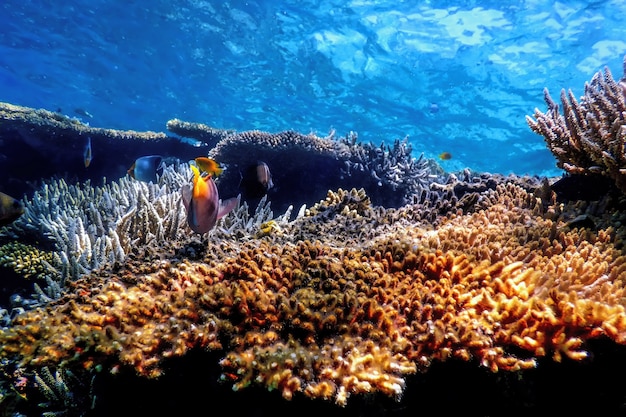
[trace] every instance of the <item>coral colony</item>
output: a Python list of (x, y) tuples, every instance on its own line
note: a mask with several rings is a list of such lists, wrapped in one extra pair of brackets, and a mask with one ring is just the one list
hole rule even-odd
[[(240, 391), (252, 385), (280, 392), (286, 400), (301, 396), (347, 405), (351, 396), (379, 393), (399, 399), (406, 388), (406, 376), (428, 370), (434, 363), (454, 360), (474, 363), (495, 372), (510, 372), (536, 368), (539, 359), (582, 361), (590, 356), (588, 341), (602, 337), (620, 345), (626, 344), (625, 282), (626, 278), (624, 186), (625, 80), (615, 82), (607, 70), (592, 79), (579, 103), (571, 94), (562, 96), (564, 116), (546, 92), (548, 111), (527, 119), (532, 129), (544, 136), (560, 167), (573, 174), (602, 174), (615, 182), (617, 188), (592, 202), (564, 198), (556, 193), (547, 179), (465, 173), (445, 175), (430, 162), (412, 159), (400, 141), (393, 147), (362, 145), (349, 138), (339, 140), (295, 133), (219, 132), (209, 156), (226, 164), (223, 181), (234, 175), (235, 155), (254, 149), (255, 156), (291, 176), (315, 177), (307, 158), (336, 169), (348, 184), (363, 185), (330, 190), (314, 204), (287, 206), (275, 217), (267, 194), (254, 208), (243, 202), (206, 234), (194, 234), (186, 225), (179, 189), (192, 178), (188, 164), (167, 165), (157, 183), (138, 182), (128, 177), (100, 186), (52, 180), (25, 203), (25, 214), (2, 232), (15, 238), (35, 234), (52, 243), (53, 250), (13, 242), (0, 247), (2, 263), (35, 282), (34, 301), (0, 330), (0, 355), (5, 376), (14, 387), (24, 383), (24, 375), (35, 375), (53, 396), (65, 380), (83, 371), (117, 373), (130, 369), (148, 379), (163, 376), (167, 359), (186, 356), (192, 350), (220, 353), (221, 381)], [(383, 202), (385, 194), (397, 196), (397, 208), (373, 204), (370, 192)], [(279, 154), (296, 155), (294, 166), (275, 167)], [(185, 132), (198, 132), (197, 125), (185, 124)], [(201, 139), (211, 136), (206, 128)]]

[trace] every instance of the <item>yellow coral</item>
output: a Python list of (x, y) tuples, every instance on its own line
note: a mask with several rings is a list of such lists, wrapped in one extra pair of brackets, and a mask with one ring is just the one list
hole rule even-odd
[(282, 233), (282, 229), (276, 220), (271, 220), (266, 222), (265, 222), (260, 225), (259, 230), (256, 235), (259, 238), (265, 236), (280, 234)]
[(26, 278), (43, 278), (44, 276), (56, 273), (56, 267), (60, 266), (60, 261), (53, 252), (42, 251), (32, 246), (17, 242), (11, 242), (0, 246), (0, 266), (10, 268)]

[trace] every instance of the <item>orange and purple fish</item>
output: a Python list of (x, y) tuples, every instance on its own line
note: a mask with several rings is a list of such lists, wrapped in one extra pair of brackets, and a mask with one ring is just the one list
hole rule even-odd
[(193, 186), (188, 185), (184, 185), (181, 190), (182, 198), (187, 214), (187, 222), (189, 226), (194, 232), (202, 234), (208, 232), (215, 227), (217, 221), (231, 211), (238, 204), (238, 198), (231, 198), (222, 202), (219, 198), (218, 190), (211, 173), (201, 174), (200, 169), (194, 165), (190, 165), (194, 175), (193, 180)]

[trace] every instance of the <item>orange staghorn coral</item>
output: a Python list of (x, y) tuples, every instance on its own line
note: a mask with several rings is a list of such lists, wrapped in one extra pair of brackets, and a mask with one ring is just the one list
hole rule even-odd
[[(181, 239), (157, 249), (137, 249), (123, 267), (103, 269), (73, 283), (69, 293), (54, 303), (19, 315), (11, 327), (0, 330), (0, 355), (31, 369), (54, 365), (92, 369), (99, 366), (114, 372), (130, 367), (149, 379), (163, 374), (165, 359), (187, 355), (193, 348), (223, 352), (221, 379), (239, 390), (255, 384), (279, 391), (287, 400), (298, 394), (346, 404), (351, 395), (380, 392), (398, 399), (404, 391), (407, 375), (428, 370), (432, 363), (451, 360), (476, 362), (494, 372), (515, 371), (536, 367), (538, 358), (579, 361), (588, 358), (587, 341), (603, 337), (622, 345), (626, 343), (624, 220), (618, 202), (608, 197), (601, 211), (594, 204), (556, 204), (553, 196), (537, 197), (534, 189), (503, 179), (496, 186), (474, 194), (471, 204), (450, 202), (455, 209), (437, 215), (437, 228), (432, 228), (431, 200), (397, 209), (370, 207), (366, 194), (358, 190), (330, 192), (327, 198), (281, 228), (282, 233), (255, 239), (209, 241), (205, 252), (189, 260), (184, 257), (188, 245), (198, 246), (195, 238)], [(594, 228), (579, 228), (570, 220), (581, 213), (594, 218)]]

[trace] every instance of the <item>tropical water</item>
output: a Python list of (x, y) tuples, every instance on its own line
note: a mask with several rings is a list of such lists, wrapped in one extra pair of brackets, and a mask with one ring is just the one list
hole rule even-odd
[(560, 173), (542, 138), (529, 130), (524, 118), (537, 107), (545, 111), (542, 91), (545, 86), (557, 97), (561, 88), (572, 89), (577, 96), (582, 95), (584, 82), (607, 65), (619, 79), (626, 44), (626, 3), (620, 0), (556, 2), (546, 0), (429, 2), (395, 1), (278, 1), (123, 1), (79, 0), (55, 2), (4, 0), (0, 6), (0, 101), (62, 112), (95, 126), (123, 129), (165, 131), (165, 122), (172, 118), (205, 123), (215, 127), (242, 130), (257, 129), (275, 132), (288, 129), (325, 135), (334, 128), (339, 135), (357, 132), (361, 141), (378, 143), (408, 137), (415, 153), (431, 157), (450, 151), (452, 159), (441, 162), (449, 171), (466, 167), (481, 171), (524, 174), (556, 175)]
[[(538, 414), (611, 415), (624, 410), (626, 381), (620, 374), (626, 365), (625, 247), (626, 223), (623, 170), (551, 179), (522, 177), (562, 175), (541, 136), (531, 132), (525, 117), (545, 108), (544, 87), (556, 98), (563, 88), (581, 97), (586, 82), (605, 68), (622, 78), (626, 48), (626, 1), (467, 1), (204, 1), (74, 0), (53, 2), (4, 0), (0, 8), (0, 416), (196, 415), (199, 408), (229, 407), (230, 415), (289, 416), (306, 411), (321, 416), (414, 416), (442, 403), (450, 414), (483, 415)], [(218, 145), (176, 138), (165, 126), (173, 118), (217, 127)], [(621, 158), (621, 138), (603, 143), (603, 161)], [(621, 119), (602, 101), (617, 138)], [(165, 132), (169, 137), (156, 140), (145, 131)], [(5, 103), (49, 110), (34, 113)], [(604, 168), (580, 164), (591, 173)]]

